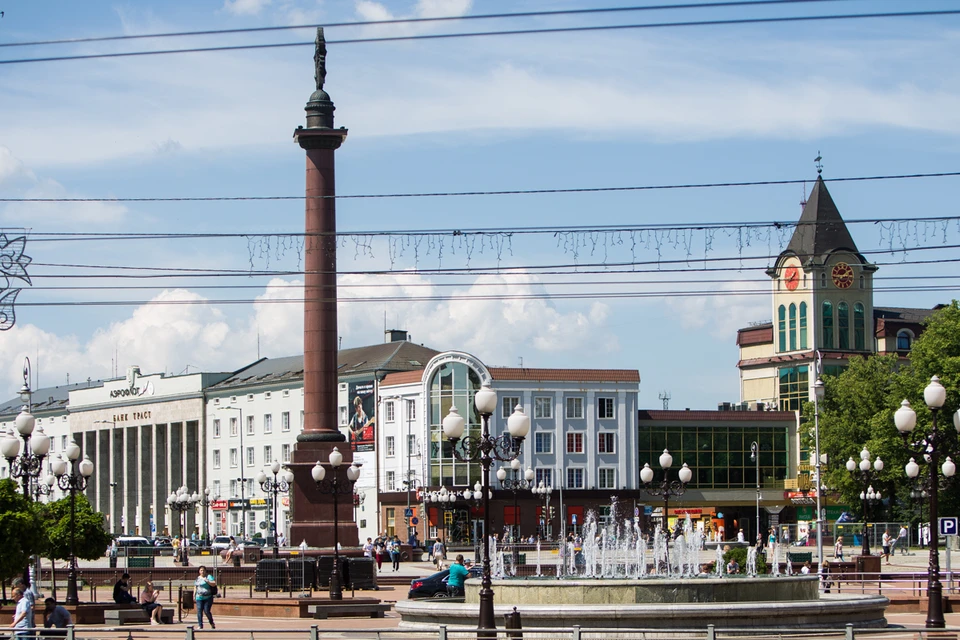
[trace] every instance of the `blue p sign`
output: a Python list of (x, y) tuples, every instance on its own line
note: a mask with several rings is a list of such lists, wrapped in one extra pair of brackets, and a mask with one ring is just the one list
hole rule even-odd
[(939, 529), (939, 536), (958, 535), (958, 517), (942, 517), (938, 519)]

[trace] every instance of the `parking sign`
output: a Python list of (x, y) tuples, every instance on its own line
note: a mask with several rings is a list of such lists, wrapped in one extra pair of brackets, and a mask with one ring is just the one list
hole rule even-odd
[(958, 517), (941, 517), (938, 521), (939, 536), (958, 535)]

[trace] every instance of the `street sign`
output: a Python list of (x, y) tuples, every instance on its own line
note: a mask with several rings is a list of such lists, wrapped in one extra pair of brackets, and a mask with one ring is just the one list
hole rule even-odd
[(411, 508), (406, 508), (404, 512), (404, 517), (409, 518), (413, 516), (413, 509)]
[(575, 514), (571, 514), (571, 521), (572, 525), (576, 525), (577, 523), (577, 514), (573, 513)]
[(639, 517), (640, 513), (640, 511), (639, 507), (635, 507), (634, 510), (634, 515), (635, 517)]
[(419, 524), (419, 518), (417, 517), (412, 517), (410, 521), (412, 525), (416, 525)]
[(958, 535), (958, 517), (940, 517), (938, 522), (939, 536)]

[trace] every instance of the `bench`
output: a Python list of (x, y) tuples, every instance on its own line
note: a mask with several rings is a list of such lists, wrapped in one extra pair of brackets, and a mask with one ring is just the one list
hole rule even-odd
[(367, 616), (374, 618), (384, 618), (386, 612), (392, 609), (393, 605), (389, 603), (387, 604), (333, 604), (329, 605), (321, 604), (308, 606), (308, 613), (315, 619), (326, 619), (330, 617)]
[[(104, 610), (104, 618), (105, 624), (119, 626), (130, 623), (146, 624), (150, 624), (150, 618), (146, 612), (141, 608), (131, 608), (127, 609), (108, 609)], [(173, 624), (174, 620), (174, 611), (172, 607), (164, 607), (161, 611), (161, 621), (166, 624)]]

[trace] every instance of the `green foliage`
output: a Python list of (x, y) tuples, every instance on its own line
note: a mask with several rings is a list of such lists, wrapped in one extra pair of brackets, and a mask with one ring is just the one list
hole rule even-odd
[(0, 481), (0, 546), (0, 579), (5, 580), (21, 574), (31, 555), (45, 552), (45, 539), (39, 511), (36, 505), (24, 497), (13, 480), (7, 478)]
[[(747, 555), (748, 551), (747, 547), (739, 546), (730, 549), (723, 554), (724, 570), (726, 570), (726, 566), (734, 557), (741, 568), (739, 573), (746, 573), (747, 568)], [(767, 571), (765, 555), (763, 552), (758, 552), (756, 556), (756, 569), (758, 574), (765, 574)]]
[[(78, 492), (75, 497), (75, 552), (78, 558), (86, 560), (94, 560), (103, 556), (112, 538), (105, 528), (105, 520), (102, 513), (94, 512), (84, 493)], [(70, 496), (48, 504), (44, 510), (44, 515), (49, 543), (48, 558), (69, 559), (71, 526), (70, 513)]]
[[(859, 453), (865, 446), (874, 458), (878, 456), (884, 461), (884, 469), (871, 484), (886, 497), (885, 504), (874, 508), (870, 515), (870, 520), (891, 520), (916, 522), (919, 518), (919, 505), (909, 499), (911, 487), (904, 474), (904, 466), (911, 457), (894, 425), (893, 416), (903, 399), (909, 400), (918, 417), (914, 440), (919, 440), (930, 430), (931, 416), (923, 400), (923, 389), (936, 374), (947, 389), (947, 400), (937, 425), (951, 435), (951, 448), (956, 448), (955, 433), (950, 416), (960, 405), (960, 305), (955, 301), (930, 316), (924, 331), (914, 343), (907, 362), (903, 362), (895, 354), (851, 358), (847, 369), (838, 377), (824, 376), (825, 398), (819, 403), (820, 449), (828, 458), (823, 468), (825, 484), (839, 493), (839, 502), (848, 505), (860, 516), (860, 493), (864, 488), (857, 477), (846, 470), (845, 463), (851, 457), (859, 464)], [(809, 402), (804, 408), (801, 438), (805, 447), (813, 452), (814, 404)], [(944, 491), (941, 485), (941, 515), (957, 514), (960, 503), (960, 491)]]

